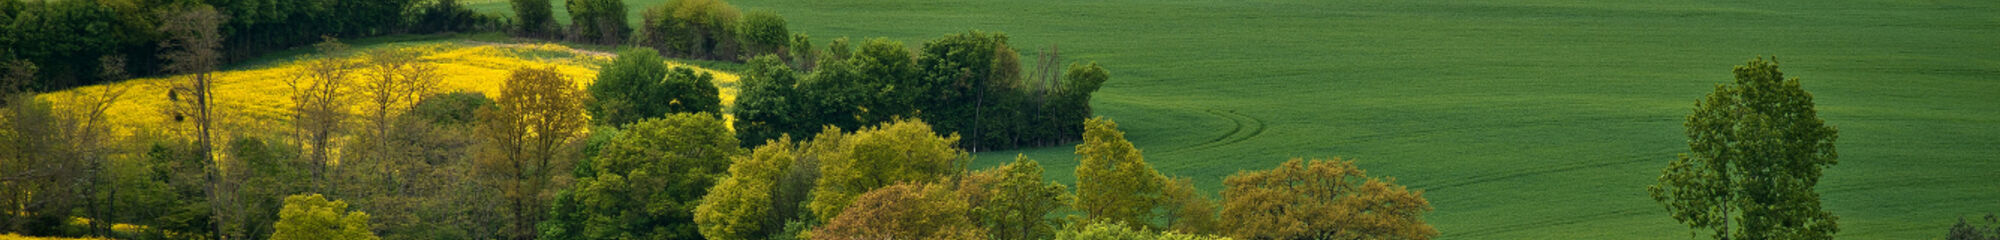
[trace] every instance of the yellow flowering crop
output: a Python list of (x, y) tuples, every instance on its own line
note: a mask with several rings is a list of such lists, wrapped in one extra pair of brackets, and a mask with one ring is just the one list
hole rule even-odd
[[(441, 80), (438, 86), (442, 92), (473, 91), (497, 96), (509, 72), (515, 69), (531, 67), (553, 67), (563, 75), (571, 78), (582, 88), (593, 82), (601, 64), (609, 60), (609, 54), (577, 50), (555, 44), (490, 44), (451, 42), (395, 47), (401, 50), (421, 53), (423, 61), (434, 64)], [(286, 82), (300, 74), (302, 64), (288, 63), (264, 68), (216, 72), (211, 75), (215, 80), (214, 97), (218, 129), (248, 133), (287, 130), (293, 103), (291, 99), (292, 91)], [(143, 78), (43, 94), (38, 97), (53, 103), (58, 110), (77, 111), (86, 100), (122, 89), (123, 93), (106, 111), (106, 119), (113, 125), (118, 136), (130, 136), (138, 130), (155, 130), (172, 129), (173, 119), (165, 111), (172, 103), (166, 94), (170, 82), (180, 80), (176, 78)], [(700, 71), (715, 74), (725, 108), (734, 104), (738, 75), (677, 63), (669, 65), (695, 68)], [(356, 72), (360, 76), (367, 76), (369, 72)]]

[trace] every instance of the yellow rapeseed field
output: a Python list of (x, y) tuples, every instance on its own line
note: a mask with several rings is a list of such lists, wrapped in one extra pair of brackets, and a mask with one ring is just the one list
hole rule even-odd
[[(576, 82), (578, 88), (583, 88), (593, 81), (602, 63), (608, 62), (611, 56), (605, 53), (578, 50), (555, 44), (493, 44), (469, 42), (448, 42), (382, 47), (421, 53), (421, 60), (437, 65), (441, 92), (472, 91), (494, 96), (498, 94), (509, 72), (521, 68), (552, 67)], [(216, 72), (211, 75), (215, 80), (214, 95), (218, 129), (239, 133), (282, 131), (288, 127), (292, 91), (286, 82), (299, 74), (302, 68), (299, 63), (287, 63), (263, 68)], [(148, 131), (170, 132), (176, 124), (166, 110), (171, 103), (167, 95), (169, 84), (179, 77), (133, 79), (117, 83), (85, 87), (39, 95), (42, 99), (52, 102), (58, 111), (76, 111), (88, 99), (114, 92), (124, 92), (105, 112), (109, 123), (116, 127), (114, 132), (121, 137)], [(725, 107), (733, 105), (739, 75), (675, 63), (669, 65), (690, 67), (715, 75)], [(358, 103), (351, 107), (361, 108)]]
[(0, 240), (109, 240), (109, 238), (73, 238), (51, 237), (34, 237), (22, 236), (12, 233), (8, 233), (4, 234), (0, 234)]

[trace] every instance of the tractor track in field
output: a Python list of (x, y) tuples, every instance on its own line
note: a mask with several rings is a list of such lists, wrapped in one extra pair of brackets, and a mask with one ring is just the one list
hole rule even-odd
[(1222, 135), (1203, 143), (1168, 151), (1163, 153), (1172, 153), (1193, 150), (1199, 150), (1210, 149), (1239, 143), (1261, 135), (1266, 130), (1267, 125), (1262, 121), (1253, 117), (1237, 113), (1233, 110), (1226, 110), (1210, 109), (1204, 112), (1206, 112), (1217, 117), (1229, 120), (1235, 126), (1230, 130)]
[(1578, 164), (1537, 170), (1525, 171), (1515, 171), (1505, 174), (1466, 177), (1464, 180), (1428, 186), (1424, 188), (1427, 191), (1436, 191), (1469, 185), (1516, 178), (1530, 176), (1573, 171), (1592, 168), (1596, 168), (1630, 164), (1637, 164), (1658, 161), (1655, 159), (1634, 159), (1636, 160), (1603, 162), (1584, 164)]

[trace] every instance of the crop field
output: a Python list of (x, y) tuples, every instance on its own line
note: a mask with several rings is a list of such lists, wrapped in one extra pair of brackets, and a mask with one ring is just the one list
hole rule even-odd
[[(356, 52), (391, 48), (421, 53), (421, 60), (435, 65), (440, 78), (439, 92), (472, 91), (494, 96), (498, 94), (510, 71), (520, 68), (552, 67), (575, 82), (582, 89), (594, 80), (600, 64), (611, 59), (608, 53), (579, 50), (556, 44), (506, 44), (459, 40), (431, 40), (375, 44), (356, 46)], [(264, 63), (214, 73), (218, 121), (227, 130), (250, 132), (285, 130), (293, 103), (288, 82), (303, 69), (295, 60), (321, 57), (313, 55), (298, 55), (288, 59), (269, 60)], [(118, 100), (107, 110), (107, 119), (118, 128), (118, 135), (146, 134), (140, 130), (164, 130), (159, 127), (172, 124), (165, 107), (171, 104), (165, 91), (176, 78), (142, 78), (118, 83), (84, 87), (39, 96), (56, 104), (57, 108), (76, 109), (80, 99), (89, 99), (120, 92)], [(673, 66), (690, 67), (716, 75), (716, 83), (721, 87), (725, 107), (734, 100), (737, 75), (671, 62)], [(350, 105), (358, 114), (366, 106)], [(346, 60), (361, 61), (359, 56), (350, 56)], [(360, 71), (356, 76), (365, 77), (371, 73)]]
[[(2000, 2), (1971, 0), (1893, 1), (1584, 1), (1550, 0), (1451, 1), (1303, 0), (1102, 0), (734, 0), (744, 10), (774, 10), (787, 18), (793, 31), (807, 33), (823, 44), (833, 37), (883, 37), (913, 43), (966, 30), (1005, 31), (1028, 59), (1050, 45), (1059, 46), (1067, 62), (1097, 61), (1112, 70), (1113, 78), (1095, 98), (1097, 113), (1117, 120), (1154, 166), (1171, 175), (1191, 177), (1212, 194), (1223, 177), (1244, 169), (1264, 169), (1293, 157), (1343, 157), (1355, 159), (1373, 175), (1392, 177), (1424, 193), (1437, 209), (1426, 217), (1449, 239), (1679, 239), (1689, 234), (1644, 193), (1670, 159), (1686, 149), (1681, 123), (1698, 98), (1731, 79), (1730, 68), (1758, 56), (1776, 56), (1789, 77), (1799, 77), (1816, 98), (1822, 119), (1839, 128), (1840, 164), (1829, 169), (1819, 188), (1826, 208), (1840, 217), (1842, 239), (1926, 239), (1940, 237), (1957, 217), (2000, 211), (2000, 124), (2000, 13)], [(1053, 147), (1019, 152), (1043, 161), (1051, 178), (1071, 182), (1072, 149)], [(984, 166), (1010, 160), (1017, 151), (980, 153)], [(630, 0), (634, 14), (665, 1)], [(484, 11), (506, 12), (504, 1), (476, 5)]]

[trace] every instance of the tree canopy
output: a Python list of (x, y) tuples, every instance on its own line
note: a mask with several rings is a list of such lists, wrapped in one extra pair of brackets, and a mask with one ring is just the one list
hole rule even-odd
[(1838, 131), (1818, 117), (1812, 95), (1804, 90), (1798, 78), (1785, 78), (1776, 61), (1757, 58), (1732, 69), (1736, 80), (1729, 84), (1719, 84), (1703, 99), (1698, 101), (1685, 122), (1688, 150), (1663, 169), (1657, 183), (1647, 188), (1652, 198), (1663, 205), (1675, 219), (1693, 229), (1702, 230), (1715, 239), (1830, 239), (1838, 231), (1837, 216), (1821, 208), (1818, 191), (1814, 190), (1825, 168), (1836, 164), (1838, 156), (1835, 147)]
[(575, 185), (559, 194), (553, 205), (550, 219), (541, 223), (541, 239), (701, 239), (693, 216), (701, 197), (707, 195), (718, 179), (726, 176), (731, 159), (744, 152), (719, 117), (709, 113), (680, 113), (661, 118), (651, 118), (627, 126), (586, 166), (579, 166)]
[(1412, 191), (1389, 180), (1369, 177), (1352, 162), (1339, 159), (1305, 161), (1295, 158), (1270, 170), (1241, 172), (1226, 178), (1223, 194), (1226, 199), (1221, 212), (1221, 221), (1232, 224), (1226, 230), (1230, 236), (1241, 239), (1429, 239), (1440, 233), (1421, 217), (1432, 209), (1420, 191)]

